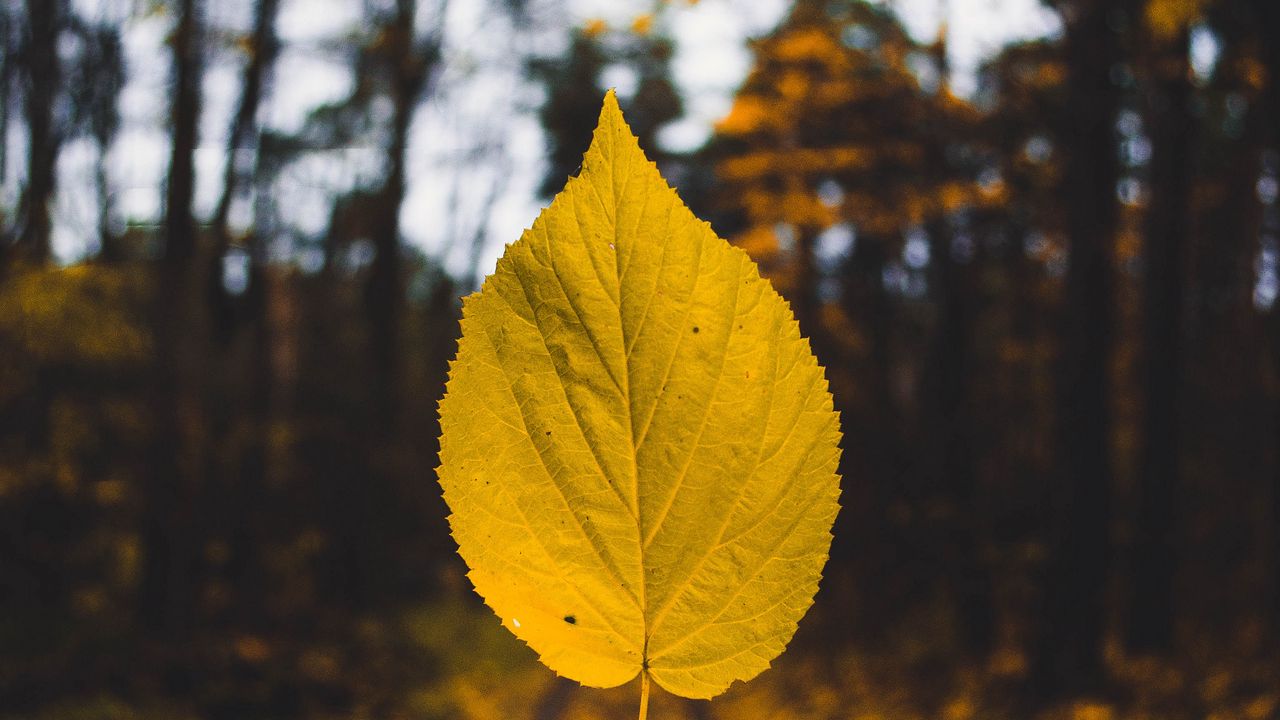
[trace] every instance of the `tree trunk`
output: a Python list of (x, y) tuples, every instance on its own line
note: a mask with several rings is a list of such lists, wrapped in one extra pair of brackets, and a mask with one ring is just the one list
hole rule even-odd
[(95, 163), (95, 181), (97, 197), (99, 246), (98, 259), (107, 263), (118, 263), (124, 259), (125, 251), (112, 227), (112, 203), (110, 181), (106, 156), (110, 143), (110, 139), (101, 139), (98, 143), (98, 157)]
[(1175, 619), (1173, 602), (1177, 555), (1175, 516), (1179, 491), (1179, 439), (1183, 357), (1183, 261), (1191, 219), (1192, 143), (1196, 121), (1192, 115), (1188, 55), (1189, 34), (1185, 29), (1172, 38), (1152, 38), (1147, 81), (1147, 127), (1153, 151), (1150, 169), (1151, 197), (1145, 218), (1143, 327), (1145, 364), (1142, 375), (1144, 411), (1138, 463), (1140, 493), (1125, 639), (1131, 651), (1142, 653), (1166, 653), (1172, 649)]
[[(18, 57), (15, 49), (17, 45), (13, 37), (13, 29), (14, 23), (8, 3), (0, 5), (0, 138), (8, 138), (10, 111), (10, 102), (12, 97), (14, 70)], [(0, 142), (0, 183), (7, 177), (8, 161), (8, 142)], [(7, 239), (8, 228), (1, 228), (4, 234), (0, 234), (0, 238)]]
[[(1265, 141), (1269, 142), (1273, 152), (1280, 150), (1280, 43), (1274, 41), (1280, 31), (1280, 5), (1272, 0), (1254, 0), (1259, 24), (1259, 36), (1268, 79), (1262, 105), (1263, 121), (1269, 130)], [(1271, 493), (1272, 497), (1271, 580), (1272, 587), (1270, 601), (1271, 630), (1273, 637), (1280, 639), (1280, 458), (1276, 458), (1272, 471), (1273, 475)], [(1270, 309), (1269, 319), (1273, 373), (1280, 377), (1280, 304), (1274, 304)], [(1275, 404), (1275, 419), (1273, 431), (1277, 433), (1276, 446), (1280, 448), (1280, 398), (1272, 399)], [(1272, 233), (1280, 233), (1280, 227), (1275, 227), (1273, 219)]]
[(846, 503), (858, 513), (844, 513), (838, 521), (847, 532), (836, 532), (831, 556), (852, 567), (849, 577), (863, 580), (844, 589), (850, 594), (849, 602), (859, 606), (861, 622), (848, 624), (849, 637), (875, 642), (885, 639), (889, 619), (899, 616), (903, 591), (878, 584), (872, 592), (859, 589), (871, 579), (889, 578), (896, 580), (901, 576), (902, 553), (899, 530), (893, 519), (894, 506), (905, 497), (900, 484), (908, 466), (903, 460), (900, 414), (893, 388), (895, 384), (892, 345), (895, 316), (893, 303), (882, 279), (895, 238), (861, 234), (844, 266), (843, 301), (846, 314), (859, 325), (868, 345), (864, 356), (857, 359), (855, 368), (868, 395), (842, 417), (846, 437), (862, 437), (856, 452), (842, 461), (851, 464), (855, 476), (877, 479), (863, 488), (852, 488), (845, 492), (861, 494), (860, 501)]
[(99, 259), (105, 262), (119, 262), (125, 259), (126, 250), (112, 227), (112, 197), (107, 156), (120, 127), (119, 96), (125, 82), (124, 52), (120, 28), (115, 26), (96, 27), (91, 36), (94, 47), (93, 59), (100, 66), (93, 70), (98, 81), (91, 95), (94, 106), (91, 110), (93, 136), (97, 147), (97, 158), (95, 164), (95, 180), (98, 202)]
[(1098, 689), (1104, 683), (1103, 644), (1106, 625), (1105, 599), (1110, 553), (1109, 513), (1111, 480), (1108, 369), (1112, 344), (1113, 297), (1112, 262), (1117, 213), (1115, 194), (1117, 167), (1114, 129), (1119, 95), (1111, 80), (1112, 69), (1120, 59), (1119, 39), (1108, 21), (1115, 8), (1103, 0), (1082, 0), (1069, 6), (1065, 40), (1068, 71), (1068, 105), (1072, 110), (1062, 190), (1066, 206), (1069, 264), (1064, 291), (1064, 313), (1056, 388), (1057, 412), (1056, 464), (1062, 473), (1052, 492), (1041, 627), (1032, 654), (1032, 685), (1042, 699)]
[(795, 287), (791, 294), (791, 304), (802, 334), (809, 339), (816, 352), (824, 345), (821, 339), (823, 334), (822, 319), (822, 302), (819, 292), (820, 279), (814, 252), (819, 230), (811, 227), (798, 227), (796, 234), (794, 251), (796, 260)]
[[(245, 184), (253, 178), (237, 160), (238, 151), (251, 150), (256, 154), (261, 151), (258, 135), (257, 117), (264, 91), (264, 84), (270, 74), (280, 49), (275, 27), (280, 0), (258, 0), (249, 58), (244, 69), (241, 97), (228, 134), (222, 191), (211, 224), (213, 246), (207, 271), (210, 313), (216, 339), (224, 344), (229, 339), (234, 321), (234, 309), (226, 291), (223, 276), (223, 263), (231, 241), (228, 224), (231, 205)], [(259, 164), (255, 157), (254, 168)]]
[(56, 188), (56, 162), (60, 146), (61, 128), (54, 128), (54, 110), (61, 74), (56, 42), (63, 23), (62, 0), (26, 0), (26, 15), (28, 34), (22, 47), (23, 63), (26, 79), (25, 107), (29, 141), (27, 184), (22, 196), (20, 215), (21, 229), (15, 249), (16, 259), (37, 264), (47, 262), (51, 253), (51, 220), (50, 207)]
[(194, 155), (200, 111), (200, 22), (198, 0), (179, 0), (179, 17), (172, 41), (175, 90), (172, 109), (173, 137), (166, 201), (162, 255), (156, 266), (155, 346), (152, 407), (154, 427), (148, 468), (143, 536), (145, 552), (140, 591), (139, 608), (142, 624), (160, 639), (178, 640), (190, 630), (196, 597), (195, 587), (197, 566), (196, 499), (198, 483), (193, 474), (194, 425), (199, 422), (197, 393), (192, 386), (187, 325), (191, 322), (189, 284), (196, 245), (196, 227), (190, 210), (194, 188)]
[(397, 0), (395, 18), (384, 27), (388, 37), (385, 59), (393, 107), (390, 147), (387, 152), (388, 172), (379, 199), (379, 214), (373, 231), (374, 257), (365, 289), (365, 307), (370, 334), (374, 419), (374, 425), (386, 433), (394, 428), (399, 414), (398, 390), (401, 372), (399, 336), (402, 316), (403, 290), (399, 213), (405, 190), (408, 131), (427, 72), (426, 64), (415, 52), (414, 34), (415, 0)]
[[(265, 541), (266, 523), (262, 510), (268, 478), (269, 441), (275, 394), (270, 320), (271, 287), (266, 247), (272, 232), (269, 182), (264, 176), (263, 150), (257, 116), (280, 47), (275, 27), (280, 0), (257, 0), (249, 55), (243, 71), (241, 95), (228, 132), (222, 191), (209, 228), (212, 244), (205, 275), (207, 313), (213, 346), (209, 350), (220, 366), (230, 366), (234, 356), (229, 346), (237, 332), (247, 320), (249, 352), (246, 360), (247, 392), (211, 411), (211, 420), (205, 466), (211, 470), (227, 468), (227, 476), (219, 479), (226, 515), (221, 525), (226, 529), (229, 552), (225, 572), (226, 582), (237, 589), (233, 609), (236, 623), (253, 627), (261, 618), (264, 576), (257, 549)], [(239, 301), (229, 296), (225, 283), (223, 266), (231, 241), (229, 225), (230, 207), (238, 195), (254, 182), (258, 183), (253, 232), (248, 236), (249, 282), (245, 297)], [(219, 461), (235, 444), (227, 445), (234, 428), (248, 428), (246, 441), (230, 464)], [(253, 167), (247, 169), (238, 154), (246, 151), (253, 152)]]
[(964, 651), (973, 659), (983, 659), (990, 652), (995, 630), (991, 597), (991, 581), (982, 559), (982, 513), (977, 506), (978, 490), (974, 405), (969, 380), (973, 373), (971, 350), (976, 301), (970, 266), (959, 263), (952, 253), (952, 233), (943, 219), (929, 225), (931, 285), (936, 304), (937, 316), (931, 350), (926, 399), (928, 418), (926, 424), (934, 485), (945, 500), (949, 513), (941, 551), (947, 570), (946, 584), (956, 608)]
[(178, 0), (179, 19), (171, 41), (175, 83), (172, 111), (172, 140), (165, 210), (163, 264), (172, 268), (180, 268), (190, 263), (196, 252), (196, 229), (191, 207), (194, 190), (194, 152), (198, 143), (198, 125), (201, 107), (200, 87), (202, 72), (200, 12), (199, 0)]

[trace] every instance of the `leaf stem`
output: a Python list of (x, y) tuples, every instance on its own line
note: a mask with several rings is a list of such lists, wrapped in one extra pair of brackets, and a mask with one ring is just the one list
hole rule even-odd
[(647, 670), (642, 670), (641, 677), (641, 690), (639, 714), (638, 720), (647, 720), (650, 688), (649, 676)]

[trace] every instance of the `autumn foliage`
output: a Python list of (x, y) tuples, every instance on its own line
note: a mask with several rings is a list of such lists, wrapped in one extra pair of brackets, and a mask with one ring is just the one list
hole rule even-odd
[[(787, 623), (745, 622), (768, 646), (693, 700), (654, 690), (650, 718), (1123, 720), (1127, 718), (1276, 718), (1280, 701), (1280, 42), (1280, 6), (1272, 0), (1061, 0), (1043, 5), (1059, 32), (990, 50), (963, 93), (954, 37), (911, 35), (885, 2), (796, 0), (746, 45), (751, 67), (700, 148), (671, 141), (705, 105), (684, 78), (687, 17), (733, 5), (726, 0), (641, 2), (595, 21), (550, 0), (483, 0), (487, 42), (467, 43), (428, 0), (351, 4), (351, 32), (320, 42), (295, 33), (298, 2), (165, 0), (93, 16), (82, 2), (0, 3), (0, 449), (0, 718), (635, 718), (636, 686), (589, 690), (550, 671), (511, 630), (533, 610), (559, 623), (521, 634), (545, 655), (551, 638), (615, 623), (635, 652), (603, 680), (604, 661), (578, 658), (597, 686), (645, 672), (646, 617), (585, 572), (580, 586), (620, 601), (594, 615), (533, 565), (473, 583), (466, 574), (485, 563), (476, 534), (518, 522), (511, 507), (468, 503), (480, 464), (521, 492), (525, 507), (557, 499), (507, 425), (528, 413), (553, 477), (576, 482), (565, 502), (584, 530), (555, 533), (550, 513), (528, 537), (558, 543), (561, 555), (635, 531), (648, 509), (621, 523), (633, 479), (655, 467), (653, 486), (667, 491), (684, 457), (640, 459), (624, 429), (590, 438), (531, 385), (555, 368), (581, 417), (618, 417), (620, 388), (642, 386), (617, 364), (619, 334), (637, 297), (674, 296), (685, 277), (662, 277), (612, 306), (607, 263), (585, 265), (521, 240), (473, 299), (502, 243), (492, 222), (563, 189), (586, 209), (583, 160), (608, 86), (644, 152), (692, 212), (677, 233), (652, 216), (676, 195), (655, 190), (634, 225), (673, 241), (716, 242), (722, 281), (755, 267), (778, 295), (749, 286), (790, 348), (808, 340), (797, 374), (822, 372), (839, 428), (787, 422), (823, 441), (812, 478), (839, 477), (840, 510), (815, 600), (816, 560), (786, 581)], [(670, 321), (692, 397), (723, 402), (691, 477), (707, 495), (666, 511), (689, 531), (662, 541), (676, 567), (721, 530), (701, 517), (746, 477), (768, 491), (806, 465), (784, 451), (765, 478), (731, 450), (758, 436), (757, 355), (725, 326), (719, 291), (691, 303), (700, 323)], [(300, 58), (319, 58), (335, 71), (325, 100), (294, 117), (275, 100), (303, 87)], [(496, 358), (470, 354), (486, 336), (527, 394), (510, 399), (483, 378)], [(654, 426), (675, 447), (708, 406), (679, 405)], [(604, 279), (585, 298), (551, 288), (546, 271)], [(163, 178), (132, 173), (140, 117)], [(565, 219), (563, 198), (541, 222), (595, 240), (591, 216)], [(515, 269), (544, 276), (509, 311)], [(426, 251), (412, 232), (425, 214), (446, 240)], [(702, 361), (743, 372), (717, 391)], [(509, 96), (518, 118), (473, 110)], [(150, 36), (160, 53), (139, 66), (135, 43)], [(622, 552), (624, 577), (653, 567)], [(832, 507), (808, 528), (821, 540)], [(154, 212), (130, 215), (142, 196)]]

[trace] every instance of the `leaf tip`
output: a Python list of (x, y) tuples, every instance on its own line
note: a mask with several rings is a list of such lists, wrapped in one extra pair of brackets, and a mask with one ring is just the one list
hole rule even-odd
[(609, 88), (605, 94), (596, 129), (624, 127), (628, 134), (632, 134), (622, 111), (614, 88)]
[(606, 91), (603, 102), (602, 112), (614, 111), (620, 114), (621, 110), (616, 95), (616, 89), (611, 87)]

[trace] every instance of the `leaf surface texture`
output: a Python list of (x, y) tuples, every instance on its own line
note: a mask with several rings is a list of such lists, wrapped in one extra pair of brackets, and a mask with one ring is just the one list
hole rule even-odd
[(761, 672), (782, 652), (817, 590), (838, 505), (838, 422), (824, 376), (788, 307), (742, 251), (729, 245), (690, 212), (643, 154), (610, 92), (580, 173), (505, 253), (480, 290), (464, 299), (461, 341), (440, 408), (442, 429), (440, 477), (455, 539), (475, 588), (511, 631), (530, 645), (550, 669), (586, 685), (608, 687), (626, 683), (645, 668), (655, 682), (676, 695), (705, 699)]

